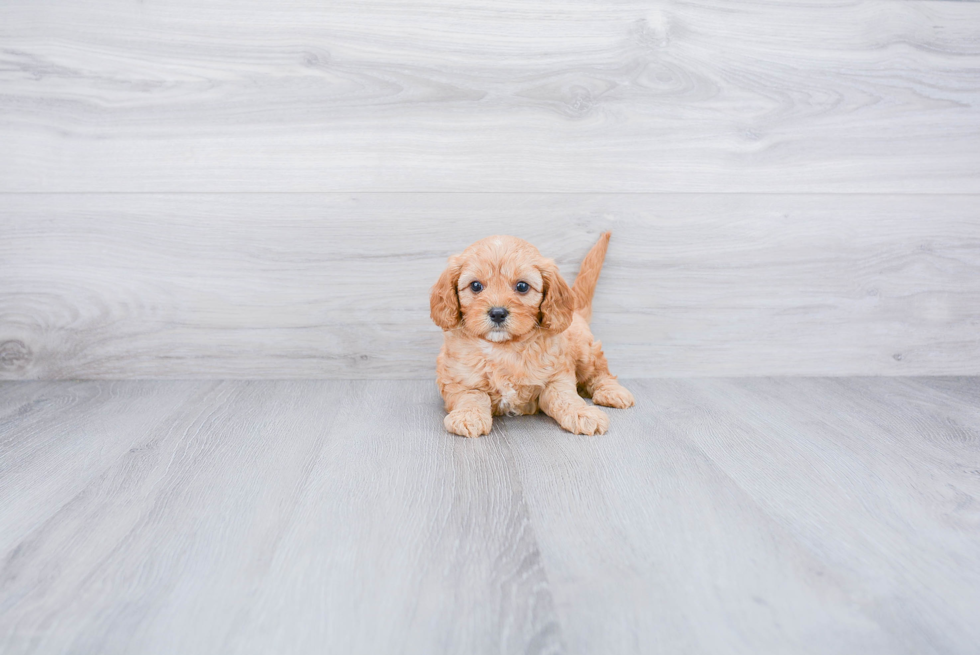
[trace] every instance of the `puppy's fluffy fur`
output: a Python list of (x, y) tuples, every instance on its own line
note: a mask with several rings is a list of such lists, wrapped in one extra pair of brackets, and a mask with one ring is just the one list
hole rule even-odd
[[(606, 432), (609, 418), (603, 411), (586, 403), (579, 394), (590, 396), (595, 404), (619, 408), (632, 407), (635, 399), (611, 374), (599, 342), (595, 341), (588, 325), (593, 296), (611, 233), (605, 233), (587, 255), (572, 289), (561, 276), (553, 260), (544, 258), (533, 245), (512, 236), (493, 236), (477, 242), (449, 259), (448, 266), (432, 289), (430, 303), (432, 320), (444, 330), (445, 341), (437, 361), (437, 381), (448, 413), (443, 423), (450, 432), (471, 438), (490, 433), (493, 415), (535, 414), (540, 408), (570, 432), (589, 435)], [(506, 319), (498, 325), (489, 317), (492, 308), (508, 310)]]

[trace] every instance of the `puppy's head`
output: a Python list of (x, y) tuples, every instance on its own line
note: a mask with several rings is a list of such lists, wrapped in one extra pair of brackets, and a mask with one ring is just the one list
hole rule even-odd
[(564, 331), (571, 323), (574, 307), (572, 292), (559, 273), (553, 260), (544, 258), (534, 246), (518, 238), (507, 236), (494, 236), (476, 242), (460, 254), (450, 258), (448, 265), (433, 288), (430, 297), (431, 317), (436, 324), (446, 330), (461, 328), (469, 334), (494, 342), (504, 342), (524, 335), (538, 327), (555, 332)]

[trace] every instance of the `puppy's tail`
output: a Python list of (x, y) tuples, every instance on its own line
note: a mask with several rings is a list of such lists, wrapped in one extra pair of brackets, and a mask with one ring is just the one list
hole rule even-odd
[(587, 322), (591, 319), (593, 298), (595, 289), (606, 254), (611, 233), (606, 231), (588, 253), (581, 264), (580, 270), (574, 282), (572, 291), (575, 301), (575, 309)]

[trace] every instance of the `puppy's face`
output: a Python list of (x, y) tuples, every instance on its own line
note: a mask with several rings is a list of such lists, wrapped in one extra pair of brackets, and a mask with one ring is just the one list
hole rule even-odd
[(538, 265), (541, 257), (520, 244), (499, 239), (483, 242), (463, 259), (457, 284), (457, 290), (462, 318), (462, 326), (467, 333), (495, 342), (503, 342), (525, 334), (537, 326), (540, 305), (544, 295), (544, 278)]
[(449, 266), (433, 288), (430, 300), (433, 321), (444, 329), (462, 328), (468, 334), (498, 343), (522, 336), (538, 327), (558, 332), (567, 328), (572, 318), (573, 302), (571, 292), (552, 260), (543, 258), (534, 246), (515, 237), (497, 236), (481, 240), (449, 260)]

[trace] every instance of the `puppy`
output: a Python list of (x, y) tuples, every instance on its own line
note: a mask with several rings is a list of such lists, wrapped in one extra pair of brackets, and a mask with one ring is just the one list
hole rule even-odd
[(453, 257), (430, 292), (431, 319), (444, 330), (444, 343), (437, 361), (437, 382), (446, 407), (445, 428), (455, 434), (472, 438), (490, 433), (493, 415), (535, 414), (539, 409), (556, 420), (563, 429), (581, 435), (605, 434), (609, 419), (603, 411), (586, 403), (579, 394), (590, 396), (595, 404), (618, 408), (632, 407), (634, 398), (609, 371), (601, 346), (589, 330), (592, 300), (611, 234), (606, 232), (586, 256), (572, 288), (568, 286), (552, 260), (543, 257), (533, 245), (512, 236), (493, 236), (477, 242)]

